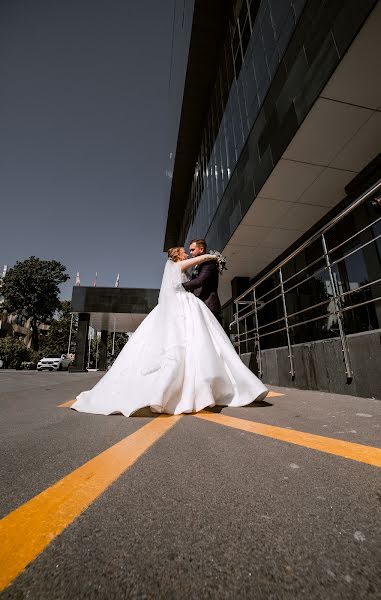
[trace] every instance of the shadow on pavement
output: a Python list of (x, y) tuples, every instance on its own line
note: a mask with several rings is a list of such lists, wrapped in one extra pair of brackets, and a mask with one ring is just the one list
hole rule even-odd
[(270, 407), (274, 405), (264, 400), (259, 400), (261, 401), (255, 401), (248, 405), (241, 408), (251, 408), (266, 407)]
[(145, 407), (141, 409), (130, 415), (130, 419), (132, 417), (158, 418), (161, 414), (162, 413), (153, 413), (150, 409), (149, 407)]
[[(254, 401), (251, 403), (245, 406), (239, 407), (233, 407), (231, 408), (235, 408), (246, 409), (251, 408), (270, 407), (274, 405), (264, 400), (259, 400), (261, 401)], [(204, 410), (204, 411), (216, 413), (220, 413), (224, 408), (230, 408), (227, 406), (223, 406), (219, 405), (221, 406), (207, 407)]]
[[(152, 413), (149, 407), (145, 407), (140, 409), (131, 415), (129, 417), (152, 418), (156, 418), (160, 416), (173, 416), (171, 415), (166, 415), (162, 413)], [(274, 405), (264, 400), (258, 400), (260, 401), (254, 401), (246, 406), (238, 407), (242, 409), (249, 408), (257, 408), (270, 407)], [(220, 405), (219, 406), (207, 407), (203, 410), (210, 412), (216, 413), (220, 413), (223, 409), (229, 407)]]

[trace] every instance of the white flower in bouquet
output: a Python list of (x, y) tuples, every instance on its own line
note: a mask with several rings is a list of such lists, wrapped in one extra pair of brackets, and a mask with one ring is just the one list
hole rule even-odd
[(223, 270), (227, 270), (226, 263), (226, 259), (219, 251), (213, 250), (209, 250), (208, 253), (217, 257), (217, 264), (220, 276), (222, 274)]

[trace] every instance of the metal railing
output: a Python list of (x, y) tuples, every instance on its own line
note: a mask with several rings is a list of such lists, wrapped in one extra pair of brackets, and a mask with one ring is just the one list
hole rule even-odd
[[(340, 340), (347, 380), (352, 380), (353, 374), (344, 321), (344, 315), (346, 311), (380, 301), (381, 296), (376, 297), (353, 304), (345, 305), (346, 300), (353, 294), (381, 283), (381, 271), (380, 277), (343, 292), (339, 283), (335, 269), (340, 263), (369, 245), (377, 242), (381, 235), (375, 236), (338, 257), (334, 257), (339, 250), (380, 221), (379, 217), (332, 248), (328, 247), (326, 233), (363, 203), (381, 190), (381, 179), (364, 193), (308, 239), (287, 257), (235, 299), (235, 316), (228, 329), (236, 328), (236, 332), (232, 336), (240, 354), (250, 351), (248, 347), (253, 346), (256, 353), (259, 376), (263, 375), (261, 348), (261, 341), (267, 336), (284, 332), (288, 349), (289, 369), (290, 377), (295, 378), (295, 370), (292, 339), (292, 333), (298, 327), (329, 318), (337, 325), (337, 333)], [(287, 308), (287, 294), (293, 291), (297, 293), (299, 287), (312, 280), (316, 280), (317, 275), (324, 277), (326, 298), (309, 306), (290, 313)], [(287, 278), (284, 278), (284, 267), (291, 261), (314, 243), (320, 241), (322, 254), (310, 263)], [(282, 316), (260, 325), (260, 311), (280, 299)], [(273, 284), (271, 289), (258, 296), (261, 285), (272, 277), (278, 278), (278, 283)], [(304, 318), (312, 310), (321, 308), (327, 304), (326, 312), (312, 318)], [(276, 328), (267, 331), (272, 325)], [(311, 273), (312, 266), (317, 268)]]

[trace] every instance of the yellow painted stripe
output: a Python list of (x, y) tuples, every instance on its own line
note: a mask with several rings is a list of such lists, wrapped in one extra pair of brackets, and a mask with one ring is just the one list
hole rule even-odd
[(72, 404), (76, 401), (74, 400), (70, 400), (68, 401), (63, 403), (57, 406), (60, 407), (68, 407), (72, 406)]
[(287, 429), (220, 414), (208, 412), (201, 412), (194, 416), (201, 419), (263, 436), (331, 454), (364, 463), (381, 468), (381, 449), (364, 445), (326, 437), (294, 430)]
[(154, 419), (129, 436), (89, 461), (5, 517), (0, 522), (0, 591), (12, 582), (46, 547), (46, 546), (83, 512), (93, 501), (181, 418), (180, 416), (169, 416), (163, 415)]

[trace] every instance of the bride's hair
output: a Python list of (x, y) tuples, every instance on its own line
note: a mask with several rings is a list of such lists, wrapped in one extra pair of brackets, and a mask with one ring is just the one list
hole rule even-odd
[(179, 260), (179, 256), (182, 250), (184, 250), (184, 248), (182, 247), (173, 247), (168, 250), (168, 255), (169, 259), (175, 262), (176, 262)]

